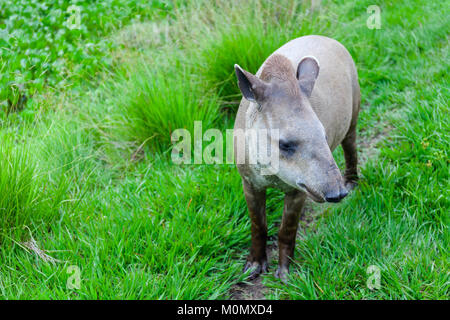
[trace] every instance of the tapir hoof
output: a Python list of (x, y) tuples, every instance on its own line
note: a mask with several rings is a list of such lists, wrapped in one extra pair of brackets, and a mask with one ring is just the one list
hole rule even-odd
[(348, 191), (350, 191), (357, 187), (358, 185), (358, 184), (357, 180), (351, 179), (351, 180), (349, 179), (345, 181), (345, 186)]
[(248, 270), (252, 270), (251, 271), (248, 277), (248, 280), (252, 280), (258, 277), (260, 274), (269, 272), (268, 271), (268, 265), (267, 260), (264, 260), (260, 262), (256, 261), (247, 261), (244, 267), (243, 271), (244, 273), (248, 271)]
[(287, 283), (287, 279), (289, 274), (289, 269), (288, 269), (284, 267), (278, 267), (275, 273), (275, 277), (281, 280), (282, 282)]

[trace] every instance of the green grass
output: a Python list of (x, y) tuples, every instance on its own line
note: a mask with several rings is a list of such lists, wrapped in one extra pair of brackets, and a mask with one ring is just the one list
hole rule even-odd
[(30, 217), (34, 209), (38, 206), (39, 200), (39, 191), (34, 180), (36, 176), (35, 164), (29, 161), (29, 157), (26, 149), (18, 149), (13, 146), (14, 140), (9, 137), (2, 136), (1, 154), (2, 154), (0, 166), (2, 168), (0, 178), (0, 191), (2, 195), (0, 202), (1, 214), (1, 230), (3, 231), (12, 228), (21, 227), (25, 222), (29, 222)]
[[(235, 62), (254, 72), (270, 53), (288, 40), (306, 34), (322, 34), (338, 39), (349, 49), (357, 64), (363, 100), (359, 126), (359, 139), (369, 140), (380, 134), (388, 134), (369, 150), (360, 150), (369, 160), (361, 166), (361, 185), (339, 205), (314, 205), (314, 224), (302, 225), (288, 286), (273, 277), (277, 261), (271, 261), (271, 273), (263, 277), (270, 299), (449, 299), (449, 182), (448, 161), (449, 139), (447, 75), (449, 71), (448, 47), (449, 23), (441, 13), (448, 11), (448, 5), (425, 1), (381, 2), (382, 28), (370, 31), (366, 26), (368, 1), (349, 3), (322, 1), (321, 10), (311, 13), (308, 5), (288, 0), (277, 3), (254, 0), (248, 4), (224, 1), (213, 4), (198, 0), (180, 9), (178, 4), (170, 4), (169, 33), (156, 45), (125, 45), (130, 32), (126, 27), (109, 37), (110, 32), (131, 22), (135, 12), (123, 13), (123, 25), (90, 25), (93, 35), (80, 40), (78, 50), (87, 50), (86, 41), (111, 42), (111, 50), (101, 58), (112, 60), (107, 70), (89, 61), (93, 69), (67, 82), (73, 87), (55, 90), (44, 84), (23, 110), (2, 117), (0, 133), (0, 299), (206, 299), (229, 298), (231, 285), (244, 279), (241, 271), (250, 242), (250, 225), (239, 176), (233, 165), (175, 165), (170, 160), (170, 133), (177, 128), (192, 129), (193, 121), (202, 119), (204, 130), (215, 126), (223, 131), (232, 126), (239, 94), (232, 67)], [(270, 189), (268, 200), (269, 235), (276, 234), (282, 211), (282, 193)], [(376, 265), (381, 271), (381, 288), (373, 291), (367, 287), (367, 267)], [(23, 244), (33, 237), (38, 246), (59, 262), (45, 262)], [(68, 289), (68, 266), (79, 266), (81, 273), (80, 289)], [(143, 16), (142, 39), (157, 35), (151, 24), (161, 22), (152, 15)], [(104, 7), (86, 3), (90, 11), (108, 13)], [(94, 83), (88, 76), (94, 69), (103, 71)], [(338, 163), (343, 169), (343, 157), (340, 148), (334, 153)], [(38, 48), (43, 39), (37, 38), (29, 47)], [(142, 5), (139, 10), (153, 12), (152, 5)], [(68, 52), (67, 60), (77, 61), (77, 54)], [(49, 78), (37, 75), (29, 77), (46, 82)], [(72, 43), (70, 37), (62, 36), (62, 43)], [(4, 60), (17, 63), (14, 57), (8, 56)]]
[[(27, 108), (34, 95), (50, 87), (60, 90), (85, 78), (91, 78), (104, 67), (111, 67), (112, 61), (109, 53), (120, 45), (104, 36), (128, 24), (168, 15), (179, 3), (156, 0), (148, 1), (135, 0), (123, 1), (112, 0), (100, 1), (11, 0), (5, 0), (0, 3), (0, 71), (2, 75), (0, 82), (0, 114)], [(80, 27), (72, 28), (67, 25), (77, 21), (71, 18), (79, 12), (70, 8), (74, 6), (79, 7)]]
[[(194, 128), (194, 121), (201, 121), (204, 128), (209, 128), (216, 124), (219, 117), (217, 105), (219, 100), (214, 93), (203, 91), (199, 81), (192, 78), (190, 69), (168, 63), (158, 64), (162, 69), (153, 68), (154, 64), (146, 65), (144, 60), (129, 77), (117, 79), (109, 89), (109, 94), (112, 98), (109, 102), (117, 108), (111, 117), (110, 122), (116, 135), (121, 139), (140, 144), (146, 144), (160, 151), (167, 150), (171, 143), (171, 134), (175, 129), (183, 128), (193, 132)], [(120, 95), (115, 94), (120, 91)]]
[(9, 134), (1, 133), (1, 139), (0, 152), (1, 156), (0, 161), (0, 206), (0, 245), (7, 247), (4, 242), (12, 237), (21, 240), (27, 235), (25, 228), (35, 228), (42, 225), (50, 225), (56, 221), (57, 217), (54, 213), (60, 210), (71, 210), (63, 205), (69, 186), (69, 179), (61, 175), (51, 180), (52, 174), (39, 168), (37, 159), (31, 153), (30, 147)]

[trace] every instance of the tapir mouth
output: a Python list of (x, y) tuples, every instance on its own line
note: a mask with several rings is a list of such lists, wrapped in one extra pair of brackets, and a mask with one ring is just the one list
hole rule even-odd
[(316, 202), (321, 203), (325, 202), (325, 201), (324, 197), (315, 192), (309, 188), (303, 183), (297, 183), (298, 187), (303, 191), (307, 191), (305, 192), (310, 196), (312, 200)]

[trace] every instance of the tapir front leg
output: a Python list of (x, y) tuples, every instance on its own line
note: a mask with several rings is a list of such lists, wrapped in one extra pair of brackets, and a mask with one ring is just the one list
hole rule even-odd
[(289, 272), (289, 267), (290, 261), (293, 257), (298, 226), (306, 196), (305, 192), (297, 191), (293, 191), (285, 195), (283, 216), (278, 235), (279, 257), (279, 265), (275, 275), (276, 277), (284, 280)]
[(253, 269), (249, 277), (250, 279), (254, 279), (260, 274), (268, 270), (267, 256), (266, 252), (267, 232), (266, 209), (266, 190), (257, 190), (250, 184), (243, 179), (243, 187), (246, 200), (251, 221), (251, 249), (244, 268), (244, 272), (250, 269)]

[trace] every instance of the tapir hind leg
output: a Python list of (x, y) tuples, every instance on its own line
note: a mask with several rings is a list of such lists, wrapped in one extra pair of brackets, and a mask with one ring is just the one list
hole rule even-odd
[(267, 255), (266, 251), (267, 233), (266, 208), (266, 190), (257, 190), (250, 184), (243, 179), (243, 187), (249, 213), (251, 220), (251, 244), (250, 253), (244, 268), (244, 272), (250, 269), (253, 269), (249, 277), (250, 279), (254, 279), (260, 274), (268, 271)]
[(342, 146), (343, 148), (346, 166), (345, 174), (344, 175), (346, 188), (349, 190), (353, 189), (357, 184), (358, 177), (357, 170), (357, 165), (358, 161), (357, 159), (356, 140), (356, 121), (350, 128), (346, 136), (342, 142)]
[(289, 265), (294, 253), (296, 237), (299, 221), (301, 216), (304, 203), (306, 198), (306, 194), (300, 191), (294, 191), (285, 195), (283, 216), (278, 235), (279, 255), (279, 265), (275, 276), (284, 280), (289, 272)]

